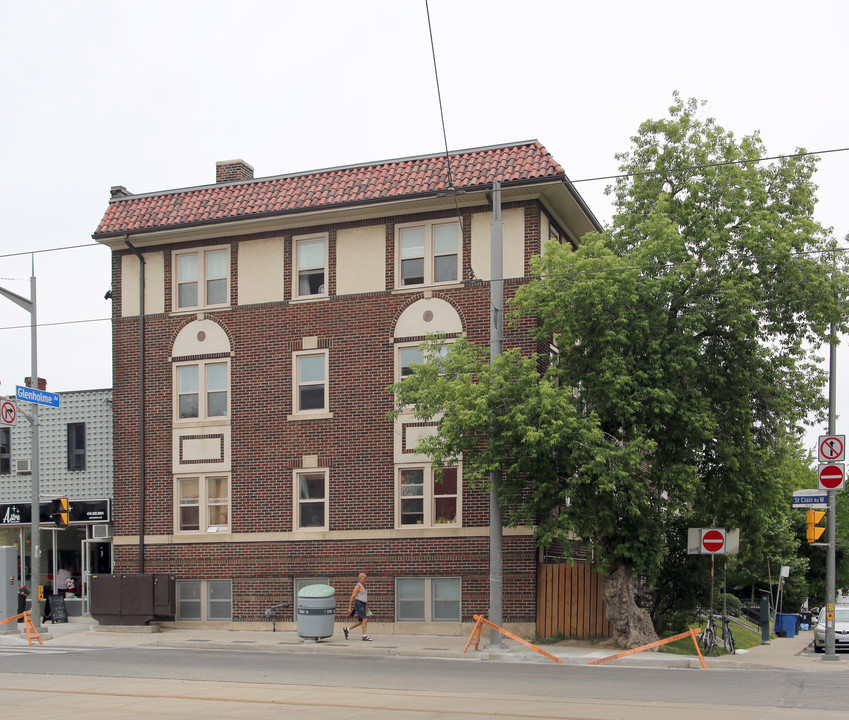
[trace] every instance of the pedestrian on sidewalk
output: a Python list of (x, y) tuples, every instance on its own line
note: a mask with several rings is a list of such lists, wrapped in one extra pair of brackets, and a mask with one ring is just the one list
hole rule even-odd
[(368, 617), (368, 592), (365, 586), (368, 577), (365, 572), (359, 572), (358, 581), (355, 585), (349, 599), (348, 608), (348, 617), (356, 615), (358, 622), (348, 627), (343, 628), (345, 638), (348, 639), (350, 630), (362, 625), (362, 641), (369, 641), (373, 640), (366, 633)]

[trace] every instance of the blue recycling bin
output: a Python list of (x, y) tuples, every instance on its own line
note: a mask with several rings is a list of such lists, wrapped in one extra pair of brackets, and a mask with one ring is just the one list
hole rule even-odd
[(774, 632), (779, 637), (794, 638), (797, 631), (799, 622), (799, 616), (795, 613), (776, 613), (774, 623)]

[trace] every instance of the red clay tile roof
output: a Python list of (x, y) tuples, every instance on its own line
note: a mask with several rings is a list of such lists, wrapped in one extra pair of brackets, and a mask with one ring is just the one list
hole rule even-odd
[[(401, 199), (440, 192), (448, 186), (445, 154), (439, 154), (253, 180), (139, 195), (113, 197), (93, 237), (102, 238), (143, 231), (223, 221), (241, 218), (293, 213), (309, 209), (361, 204), (388, 199)], [(520, 143), (458, 151), (449, 155), (452, 175), (456, 189), (486, 188), (497, 178), (503, 185), (531, 183), (535, 181), (565, 179), (564, 170), (537, 140)]]

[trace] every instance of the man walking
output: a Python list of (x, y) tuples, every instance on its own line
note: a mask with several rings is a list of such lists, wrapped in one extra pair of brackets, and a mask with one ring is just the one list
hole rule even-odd
[(362, 641), (369, 641), (373, 640), (366, 634), (368, 616), (367, 604), (368, 602), (368, 592), (365, 585), (368, 578), (366, 572), (361, 572), (351, 594), (348, 605), (348, 616), (356, 615), (359, 621), (349, 627), (343, 627), (344, 637), (348, 639), (350, 630), (362, 625)]

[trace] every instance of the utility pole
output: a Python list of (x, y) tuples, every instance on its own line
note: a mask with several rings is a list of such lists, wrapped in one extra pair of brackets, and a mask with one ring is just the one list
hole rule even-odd
[[(503, 222), (501, 216), (501, 193), (500, 182), (494, 181), (492, 194), (493, 214), (491, 225), (490, 301), (491, 305), (490, 344), (490, 362), (493, 367), (497, 358), (503, 352)], [(502, 626), (503, 563), (502, 548), (502, 517), (498, 494), (501, 477), (500, 468), (490, 472), (490, 531), (489, 535), (490, 547), (490, 598), (489, 619), (494, 625)], [(489, 647), (502, 647), (502, 638), (501, 633), (491, 627)]]
[[(38, 595), (39, 587), (41, 583), (40, 570), (40, 489), (39, 466), (39, 428), (38, 405), (36, 404), (25, 415), (32, 426), (31, 463), (31, 553), (30, 567), (32, 606), (31, 618), (36, 630), (40, 630), (41, 616), (41, 605)], [(13, 292), (0, 288), (0, 294), (30, 313), (31, 339), (31, 381), (34, 388), (38, 390), (37, 345), (36, 281), (34, 270), (34, 257), (33, 255), (30, 283), (31, 296), (29, 300)], [(22, 558), (25, 551), (21, 548)]]

